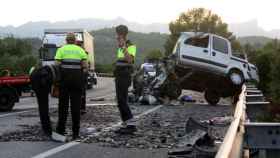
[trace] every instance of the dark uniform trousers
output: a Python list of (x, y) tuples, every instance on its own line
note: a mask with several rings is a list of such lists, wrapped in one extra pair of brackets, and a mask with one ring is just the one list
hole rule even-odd
[(52, 129), (49, 114), (49, 94), (51, 90), (52, 82), (53, 84), (52, 77), (52, 73), (49, 67), (41, 67), (43, 68), (36, 69), (33, 71), (30, 77), (32, 86), (32, 88), (34, 91), (35, 92), (38, 104), (39, 113), (41, 124), (43, 130), (47, 135), (51, 135), (52, 131)]
[(122, 121), (124, 122), (128, 120), (133, 118), (133, 116), (127, 102), (128, 98), (128, 89), (131, 84), (131, 79), (132, 67), (128, 66), (116, 66), (115, 70), (114, 70), (116, 94), (118, 105), (118, 106), (121, 116)]
[(86, 97), (87, 83), (88, 82), (87, 78), (88, 74), (86, 73), (84, 73), (84, 87), (82, 95), (82, 96), (81, 110), (86, 110)]
[(84, 79), (83, 74), (81, 69), (75, 69), (61, 68), (61, 80), (60, 84), (59, 101), (59, 118), (57, 128), (57, 132), (61, 134), (65, 134), (65, 129), (67, 118), (69, 106), (69, 99), (70, 101), (71, 106), (72, 126), (73, 136), (75, 136), (79, 135), (80, 123), (80, 113), (81, 103), (82, 99), (81, 98), (83, 90), (84, 83)]

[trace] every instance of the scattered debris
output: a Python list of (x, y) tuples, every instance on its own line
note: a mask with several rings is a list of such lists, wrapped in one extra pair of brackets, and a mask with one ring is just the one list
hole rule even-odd
[(232, 116), (227, 116), (223, 117), (215, 117), (211, 119), (207, 120), (201, 121), (202, 123), (206, 123), (210, 125), (217, 126), (226, 126), (230, 124), (232, 122), (233, 118)]
[(173, 99), (177, 99), (181, 94), (180, 81), (177, 77), (174, 71), (174, 65), (170, 64), (166, 61), (164, 59), (164, 61), (156, 63), (146, 63), (142, 64), (141, 68), (136, 73), (133, 80), (133, 88), (134, 88), (133, 92), (135, 95), (137, 99), (136, 100), (143, 104), (148, 104), (152, 105), (161, 102), (161, 98), (163, 98), (167, 97), (172, 100)]
[(199, 129), (195, 129), (193, 130), (189, 133), (188, 133), (183, 137), (182, 138), (177, 145), (177, 147), (181, 148), (180, 147), (192, 146), (200, 139), (206, 136), (207, 134), (207, 132)]
[[(119, 112), (117, 106), (107, 105), (99, 106), (87, 107), (87, 113), (81, 116), (81, 126), (80, 133), (81, 137), (85, 137), (94, 133), (99, 132), (103, 129), (107, 127), (111, 124), (117, 123), (120, 119)], [(36, 119), (38, 120), (37, 123), (30, 125), (28, 121), (24, 121), (21, 125), (17, 125), (21, 127), (20, 130), (12, 131), (7, 132), (0, 135), (0, 142), (14, 141), (49, 141), (52, 139), (45, 135), (43, 131), (41, 130), (41, 126), (39, 120), (39, 114), (32, 112), (28, 113), (18, 115), (18, 119), (22, 118), (27, 119), (32, 118), (33, 120)], [(51, 109), (50, 114), (52, 122), (52, 127), (55, 127), (58, 117), (58, 113), (57, 109)], [(71, 129), (72, 125), (71, 116), (69, 113), (68, 118), (66, 132), (66, 136), (70, 138), (72, 134)], [(131, 108), (134, 114), (139, 114), (151, 107), (141, 106), (141, 108), (136, 106), (132, 106)]]
[(214, 143), (215, 140), (223, 138), (227, 127), (214, 128), (207, 124), (200, 123), (200, 119), (209, 119), (219, 115), (221, 113), (226, 114), (230, 114), (230, 107), (220, 106), (216, 107), (212, 107), (200, 105), (194, 105), (190, 104), (189, 106), (180, 105), (176, 106), (165, 106), (157, 111), (146, 116), (138, 120), (137, 125), (138, 131), (133, 135), (120, 135), (115, 133), (111, 130), (101, 133), (86, 140), (85, 143), (97, 143), (101, 146), (117, 148), (127, 148), (150, 149), (164, 148), (169, 150), (169, 152), (176, 156), (176, 152), (186, 153), (191, 152), (190, 155), (199, 154), (198, 150), (193, 147), (195, 146), (199, 146), (201, 150), (210, 151), (216, 151)]
[(61, 142), (66, 142), (66, 139), (67, 137), (63, 135), (56, 133), (57, 132), (52, 132), (52, 136), (51, 136), (54, 141)]
[(180, 99), (181, 102), (191, 102), (192, 103), (197, 101), (195, 100), (194, 100), (192, 96), (188, 95), (183, 95)]

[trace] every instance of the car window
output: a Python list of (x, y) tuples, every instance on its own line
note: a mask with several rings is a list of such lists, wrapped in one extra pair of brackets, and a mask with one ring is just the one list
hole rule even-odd
[(223, 39), (217, 37), (213, 37), (213, 49), (220, 52), (227, 54), (228, 54), (228, 48), (227, 41)]
[(183, 42), (187, 45), (196, 46), (194, 47), (208, 48), (209, 42), (209, 37), (208, 35), (206, 36), (197, 36), (191, 37), (184, 41), (186, 42)]

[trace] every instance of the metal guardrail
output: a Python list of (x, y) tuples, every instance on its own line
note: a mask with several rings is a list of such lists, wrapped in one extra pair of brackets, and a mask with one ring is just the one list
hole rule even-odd
[(233, 120), (228, 129), (222, 144), (221, 145), (215, 157), (216, 158), (236, 158), (241, 157), (243, 150), (243, 142), (245, 130), (244, 129), (244, 125), (246, 117), (246, 88), (245, 84), (242, 88), (242, 91), (239, 97), (239, 100), (236, 105), (234, 116)]

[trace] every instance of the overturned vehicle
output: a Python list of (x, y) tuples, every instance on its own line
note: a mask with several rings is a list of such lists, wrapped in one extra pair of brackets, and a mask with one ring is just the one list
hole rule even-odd
[(205, 100), (212, 105), (216, 105), (219, 101), (221, 97), (237, 97), (240, 92), (244, 82), (253, 80), (258, 82), (258, 77), (256, 70), (252, 76), (250, 67), (254, 67), (247, 60), (234, 56), (232, 52), (231, 44), (227, 39), (213, 34), (207, 33), (183, 32), (175, 45), (172, 55), (156, 63), (150, 64), (143, 64), (134, 77), (133, 81), (134, 93), (139, 102), (152, 104), (167, 97), (170, 99), (177, 99), (181, 94), (182, 90), (192, 90), (204, 93)]

